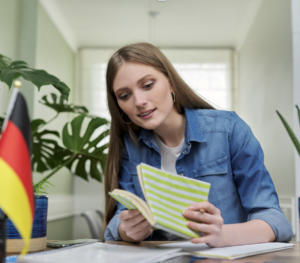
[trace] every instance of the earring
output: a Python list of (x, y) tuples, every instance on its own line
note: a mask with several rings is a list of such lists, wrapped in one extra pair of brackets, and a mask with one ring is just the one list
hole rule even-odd
[(175, 92), (171, 92), (173, 99), (174, 104), (175, 102)]
[(130, 122), (128, 123), (123, 120), (123, 116), (124, 112), (122, 112), (121, 115), (122, 121), (126, 124), (128, 125), (132, 123), (133, 122)]

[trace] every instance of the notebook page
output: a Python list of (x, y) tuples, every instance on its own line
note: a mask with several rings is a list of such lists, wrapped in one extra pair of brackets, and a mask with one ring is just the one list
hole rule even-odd
[(186, 209), (191, 204), (205, 201), (208, 199), (210, 184), (202, 181), (169, 173), (142, 163), (141, 165), (144, 185), (148, 203), (155, 218), (156, 223), (156, 227), (173, 233), (176, 232), (176, 235), (186, 238), (195, 237), (199, 237), (200, 232), (192, 230), (186, 226), (187, 219), (183, 216), (182, 211)]
[(154, 248), (114, 245), (102, 243), (96, 242), (98, 243), (89, 244), (82, 246), (73, 248), (65, 249), (61, 251), (57, 250), (53, 250), (53, 253), (49, 253), (32, 255), (27, 255), (22, 259), (17, 262), (24, 263), (62, 263), (60, 262), (69, 263), (81, 263), (85, 262), (102, 263), (124, 263), (128, 262), (132, 263), (139, 262), (143, 263), (152, 262), (157, 259), (164, 256), (182, 250), (180, 249), (168, 249)]
[(196, 256), (206, 257), (211, 258), (220, 258), (235, 259), (254, 255), (271, 252), (286, 249), (293, 248), (295, 244), (287, 243), (272, 242), (266, 243), (254, 244), (248, 245), (236, 246), (217, 248), (212, 248), (204, 244), (194, 244), (190, 242), (180, 242), (174, 243), (164, 244), (159, 247), (177, 248), (175, 247), (180, 248), (186, 251), (190, 251)]
[(155, 220), (146, 202), (135, 195), (127, 191), (118, 189), (116, 189), (112, 192), (109, 192), (110, 197), (111, 196), (120, 203), (130, 210), (134, 209), (138, 209), (148, 221), (152, 226), (155, 222)]

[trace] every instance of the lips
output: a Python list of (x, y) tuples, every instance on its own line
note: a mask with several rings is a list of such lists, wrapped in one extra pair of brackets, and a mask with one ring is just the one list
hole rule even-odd
[(152, 110), (145, 111), (138, 115), (138, 116), (143, 117), (145, 117), (149, 115), (156, 110), (154, 109)]

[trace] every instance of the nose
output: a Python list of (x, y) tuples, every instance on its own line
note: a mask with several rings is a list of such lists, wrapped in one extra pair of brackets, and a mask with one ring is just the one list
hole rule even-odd
[(135, 101), (135, 105), (138, 107), (141, 107), (147, 104), (147, 98), (145, 94), (143, 92), (137, 91), (136, 93), (135, 91), (134, 97)]

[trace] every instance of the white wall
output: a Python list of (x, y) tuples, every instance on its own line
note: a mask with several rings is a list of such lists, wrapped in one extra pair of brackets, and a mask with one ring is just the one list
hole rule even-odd
[[(293, 53), (293, 77), (294, 85), (293, 89), (294, 97), (294, 105), (300, 106), (300, 47), (300, 0), (292, 0), (292, 19)], [(300, 194), (300, 160), (299, 155), (294, 148), (295, 166), (296, 181), (295, 184), (296, 196), (295, 194), (296, 200), (299, 200)], [(298, 115), (294, 109), (294, 123), (293, 128), (295, 133), (298, 137), (299, 141), (300, 129)], [(299, 208), (300, 203), (296, 202), (296, 210), (297, 222), (300, 223)], [(300, 225), (297, 223), (297, 241), (300, 241)]]
[[(20, 9), (20, 2), (17, 0), (0, 0), (0, 54), (8, 57), (14, 60), (16, 60), (18, 56), (18, 50), (20, 29), (19, 25), (20, 19), (19, 15)], [(9, 99), (11, 94), (8, 89), (7, 85), (0, 82), (0, 116), (4, 117), (4, 112), (5, 114), (7, 108)]]
[[(36, 69), (40, 68), (45, 70), (49, 73), (55, 75), (69, 86), (71, 90), (68, 103), (73, 103), (74, 87), (75, 59), (75, 54), (65, 41), (41, 5), (38, 5), (38, 12), (37, 38), (36, 51)], [(41, 118), (47, 121), (54, 117), (56, 113), (55, 111), (39, 103), (42, 97), (51, 93), (56, 93), (59, 98), (60, 94), (54, 87), (50, 86), (43, 86), (39, 92), (36, 88), (34, 95), (34, 112), (33, 117), (34, 119)], [(73, 190), (73, 177), (67, 169), (63, 168), (49, 180), (50, 182), (56, 186), (48, 189), (51, 194), (72, 194)], [(61, 133), (63, 127), (66, 122), (71, 120), (74, 116), (70, 114), (62, 113), (58, 118), (47, 126), (47, 129), (55, 130)], [(35, 182), (41, 178), (39, 174), (34, 174)]]
[(287, 133), (275, 111), (278, 110), (291, 125), (293, 122), (293, 80), (291, 18), (291, 10), (290, 1), (280, 0), (264, 0), (252, 26), (249, 31), (244, 43), (238, 53), (238, 64), (239, 68), (238, 77), (238, 113), (249, 125), (260, 142), (265, 154), (265, 164), (270, 173), (279, 196), (294, 197), (295, 190), (294, 147)]

